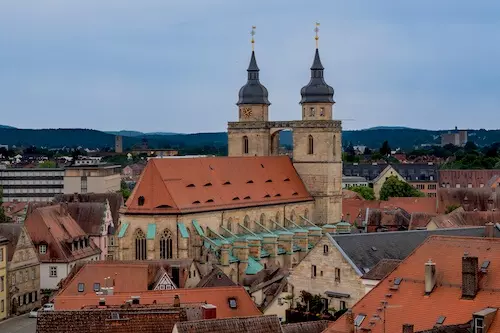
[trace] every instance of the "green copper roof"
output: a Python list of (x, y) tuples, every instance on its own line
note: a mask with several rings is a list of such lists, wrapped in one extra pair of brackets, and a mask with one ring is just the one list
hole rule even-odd
[(118, 238), (123, 238), (129, 225), (128, 223), (122, 223), (121, 226), (121, 228), (118, 235)]
[(350, 228), (351, 224), (348, 222), (344, 221), (341, 221), (337, 223), (336, 226), (349, 226)]
[(269, 257), (270, 255), (265, 249), (261, 249), (261, 258)]
[(178, 222), (178, 228), (182, 238), (189, 238), (189, 234), (186, 227), (183, 222)]
[(200, 226), (196, 220), (192, 220), (192, 223), (195, 229), (200, 236), (204, 236), (204, 232), (202, 228)]
[(251, 257), (249, 257), (248, 264), (247, 268), (245, 272), (248, 275), (254, 275), (261, 271), (264, 267), (254, 259)]
[(152, 240), (156, 239), (155, 238), (156, 232), (156, 224), (148, 224), (147, 231), (147, 233), (146, 238)]

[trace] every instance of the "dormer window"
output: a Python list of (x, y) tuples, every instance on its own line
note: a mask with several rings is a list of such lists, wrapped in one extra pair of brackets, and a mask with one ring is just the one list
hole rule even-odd
[(208, 203), (212, 203), (215, 201), (213, 199), (209, 199), (205, 202)]
[(263, 197), (265, 198), (269, 198), (272, 197), (268, 194), (267, 194)]
[(209, 182), (209, 183), (204, 184), (205, 187), (212, 186), (212, 183)]
[(253, 180), (249, 180), (245, 183), (249, 184), (253, 184), (254, 183)]
[(285, 178), (284, 180), (285, 182), (289, 182), (291, 180), (289, 178)]
[(191, 183), (192, 184), (188, 184), (186, 187), (190, 188), (195, 187), (195, 185)]
[(278, 193), (274, 196), (277, 197), (281, 197), (281, 195), (282, 194)]
[(140, 196), (138, 199), (138, 206), (143, 206), (145, 202), (145, 200), (144, 196)]
[(264, 182), (268, 183), (272, 183), (272, 179), (269, 179)]
[(39, 245), (39, 253), (42, 254), (46, 254), (47, 252), (47, 245), (43, 244)]
[(235, 197), (231, 200), (235, 201), (240, 200), (239, 197)]
[(200, 204), (200, 201), (197, 200), (192, 203), (194, 204)]
[(225, 181), (227, 182), (223, 183), (223, 185), (229, 185), (232, 183), (229, 181)]
[(293, 196), (297, 196), (298, 194), (298, 192), (293, 192), (292, 194)]
[(252, 198), (249, 196), (244, 197), (245, 200), (248, 200)]

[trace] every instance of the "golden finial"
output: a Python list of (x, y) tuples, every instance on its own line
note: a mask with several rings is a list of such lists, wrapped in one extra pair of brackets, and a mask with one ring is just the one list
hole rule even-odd
[(316, 22), (316, 26), (314, 30), (315, 32), (315, 38), (316, 44), (316, 48), (318, 48), (319, 40), (319, 29), (320, 23), (318, 22)]
[(251, 41), (252, 47), (252, 51), (254, 51), (254, 46), (255, 42), (254, 38), (256, 26), (252, 26), (251, 35), (252, 36)]

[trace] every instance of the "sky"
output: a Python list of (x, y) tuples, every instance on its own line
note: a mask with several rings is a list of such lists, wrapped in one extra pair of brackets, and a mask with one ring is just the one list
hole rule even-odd
[(0, 0), (0, 124), (24, 128), (89, 128), (101, 130), (135, 130), (147, 132), (160, 131), (185, 133), (226, 131), (227, 121), (237, 121), (237, 98), (239, 88), (246, 83), (246, 70), (251, 54), (250, 33), (252, 25), (256, 26), (255, 49), (261, 81), (269, 90), (270, 120), (294, 120), (301, 118), (300, 90), (309, 80), (315, 45), (313, 24), (320, 22), (320, 53), (325, 70), (325, 79), (335, 90), (335, 118), (343, 120), (343, 129), (361, 129), (376, 126), (404, 126), (430, 129), (469, 128), (499, 128), (500, 94), (500, 0), (428, 0), (410, 1), (392, 0), (275, 0), (269, 1), (211, 0)]

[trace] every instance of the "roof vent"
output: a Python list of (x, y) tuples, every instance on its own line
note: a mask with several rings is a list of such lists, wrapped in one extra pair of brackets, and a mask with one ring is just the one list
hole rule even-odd
[(377, 248), (374, 246), (371, 247), (372, 251), (377, 251)]
[(240, 200), (239, 197), (234, 197), (232, 200), (234, 201), (239, 200)]
[(277, 197), (281, 197), (281, 195), (282, 194), (278, 193), (274, 196)]
[(446, 318), (445, 316), (439, 316), (436, 322), (436, 325), (442, 325), (444, 322)]
[(253, 180), (249, 180), (245, 183), (249, 184), (253, 184), (254, 183)]
[(264, 168), (264, 166), (265, 165), (261, 164), (261, 167)]
[(191, 187), (195, 187), (195, 185), (191, 183), (192, 184), (189, 184), (185, 187), (189, 187), (187, 188)]
[(212, 186), (212, 183), (209, 182), (209, 183), (204, 184), (205, 187)]
[(264, 182), (268, 183), (272, 183), (272, 179), (269, 179)]
[(263, 197), (265, 198), (269, 198), (272, 197), (268, 194), (267, 194)]
[(225, 181), (227, 182), (223, 183), (223, 185), (229, 185), (232, 183), (229, 181)]
[(205, 202), (207, 203), (211, 203), (215, 201), (213, 199), (209, 199)]
[(289, 182), (290, 180), (288, 177), (284, 179), (285, 182)]
[(197, 200), (192, 203), (194, 204), (200, 204), (200, 201)]
[(298, 194), (298, 192), (293, 192), (292, 194), (293, 196), (297, 196)]
[(172, 208), (172, 206), (168, 205), (158, 205), (160, 206), (156, 206), (155, 208), (160, 209), (165, 209)]
[(245, 200), (248, 200), (252, 198), (249, 196), (244, 197)]

